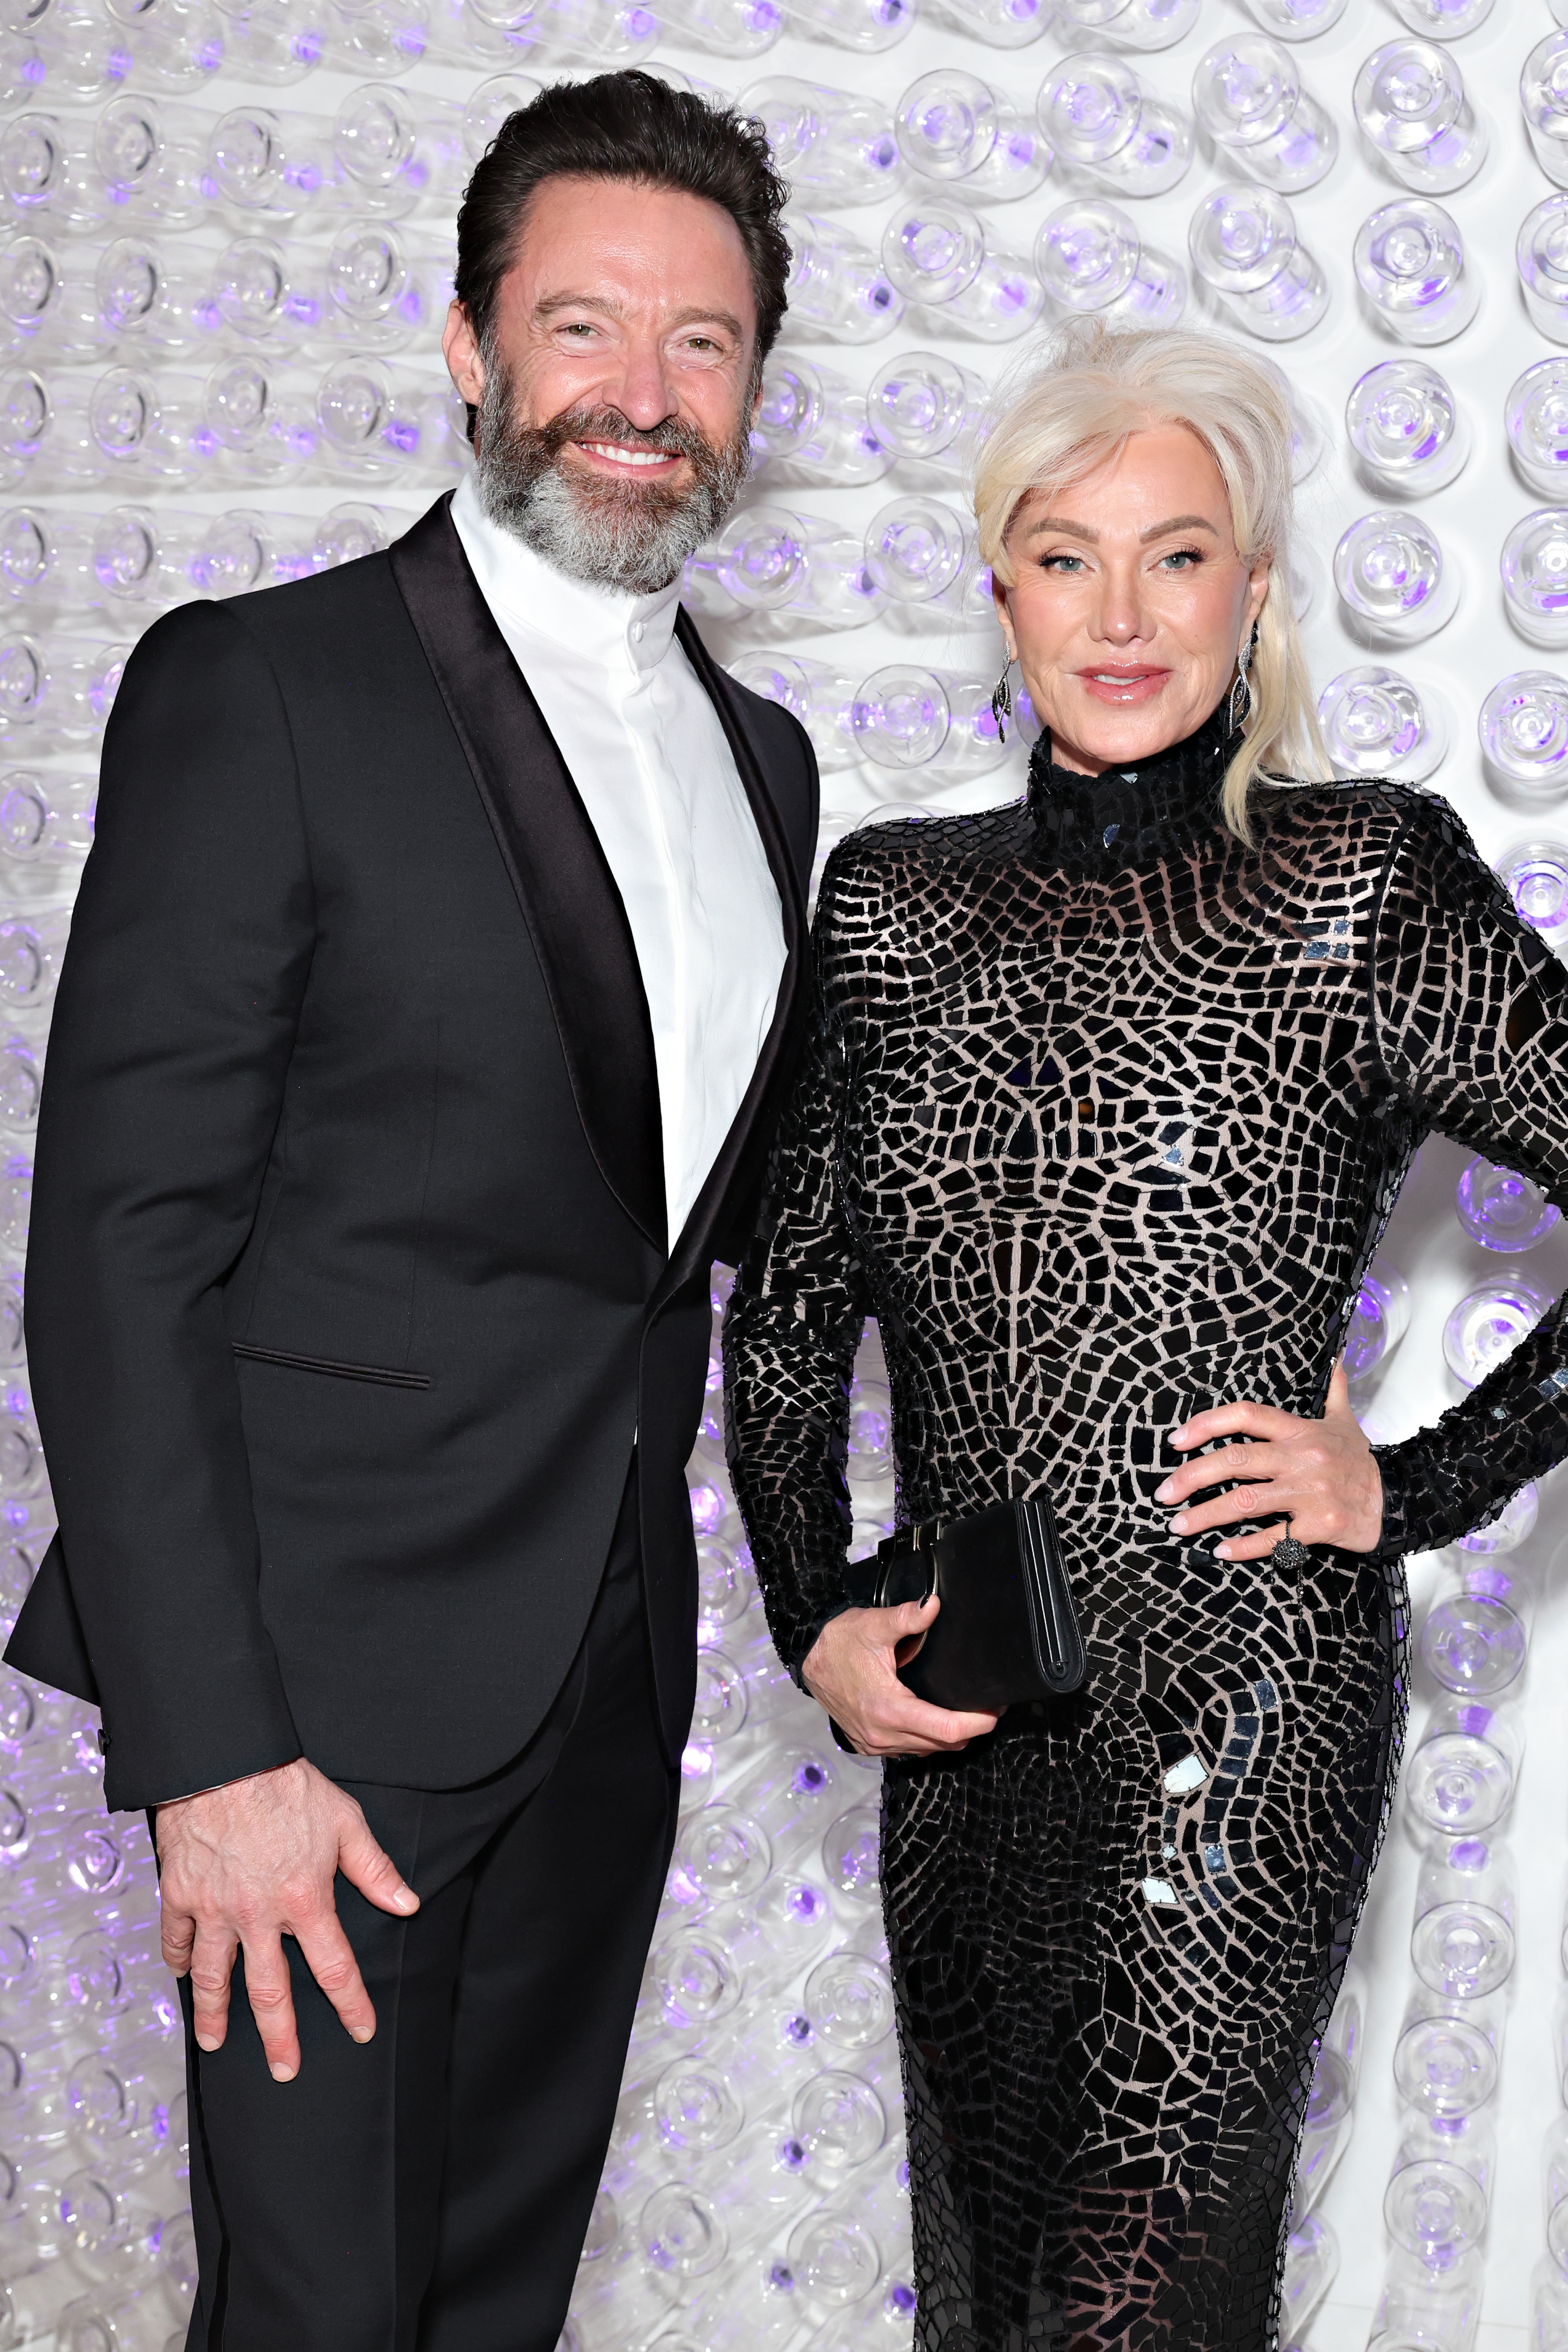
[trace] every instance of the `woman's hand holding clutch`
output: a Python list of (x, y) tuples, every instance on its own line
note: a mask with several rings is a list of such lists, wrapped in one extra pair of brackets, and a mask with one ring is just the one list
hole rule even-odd
[(1169, 1524), (1173, 1533), (1186, 1538), (1244, 1519), (1286, 1513), (1289, 1523), (1228, 1538), (1214, 1548), (1218, 1558), (1243, 1561), (1266, 1557), (1285, 1538), (1365, 1554), (1375, 1549), (1382, 1533), (1383, 1491), (1377, 1462), (1350, 1405), (1345, 1372), (1341, 1365), (1334, 1370), (1322, 1418), (1310, 1420), (1250, 1402), (1229, 1404), (1201, 1412), (1173, 1433), (1169, 1443), (1182, 1453), (1223, 1439), (1239, 1440), (1222, 1452), (1188, 1460), (1155, 1490), (1156, 1502), (1178, 1506), (1222, 1480), (1242, 1482), (1193, 1507), (1176, 1509)]
[(805, 1660), (802, 1674), (808, 1691), (822, 1704), (858, 1752), (868, 1756), (927, 1755), (962, 1751), (972, 1739), (994, 1730), (998, 1717), (991, 1713), (965, 1713), (937, 1707), (914, 1696), (898, 1678), (897, 1668), (912, 1654), (941, 1608), (934, 1594), (925, 1601), (882, 1609), (850, 1608), (829, 1621)]

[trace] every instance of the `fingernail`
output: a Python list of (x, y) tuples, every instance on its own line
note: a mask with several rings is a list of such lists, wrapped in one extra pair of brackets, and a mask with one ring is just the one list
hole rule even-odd
[(208, 2053), (216, 2052), (221, 2045), (217, 2041), (205, 2037), (198, 2032), (195, 2037), (199, 2048), (203, 2051)]
[(417, 1907), (417, 1896), (405, 1885), (399, 1888), (394, 1899), (400, 1909), (408, 1910)]
[(1215, 1545), (1215, 1556), (1219, 1559), (1227, 1559), (1232, 1557), (1231, 1548), (1228, 1542), (1222, 1542)]
[(270, 2072), (274, 2079), (280, 2083), (291, 2082), (294, 2078), (297, 2070), (281, 2063), (277, 2063), (270, 2065)]
[(1179, 1445), (1187, 1436), (1187, 1424), (1184, 1423), (1173, 1429), (1170, 1433), (1170, 1442)]
[(1188, 1527), (1188, 1517), (1184, 1512), (1177, 1512), (1169, 1522), (1171, 1531), (1179, 1534), (1185, 1534)]
[(1170, 1502), (1173, 1497), (1173, 1481), (1167, 1477), (1154, 1492), (1154, 1499), (1162, 1504)]
[(367, 2027), (360, 2029), (351, 2029), (351, 2037), (357, 2044), (365, 2045), (374, 2038), (374, 2027)]

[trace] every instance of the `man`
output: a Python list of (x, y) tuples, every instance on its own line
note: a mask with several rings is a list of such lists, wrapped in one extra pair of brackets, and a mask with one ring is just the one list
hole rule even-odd
[(298, 585), (161, 620), (130, 662), (106, 740), (99, 824), (58, 999), (39, 1141), (28, 1305), (30, 1360), (61, 1526), (7, 1652), (12, 1664), (102, 1703), (109, 1804), (154, 1810), (168, 1958), (186, 1979), (200, 2291), (189, 2344), (214, 2352), (552, 2352), (594, 2196), (668, 1850), (694, 1681), (694, 1550), (683, 1475), (704, 1392), (710, 1261), (742, 1238), (802, 1002), (803, 888), (816, 834), (816, 773), (802, 730), (718, 671), (676, 604), (684, 558), (717, 528), (744, 478), (761, 364), (784, 310), (783, 194), (754, 126), (640, 73), (550, 89), (507, 122), (464, 202), (447, 364), (476, 420), (476, 476), (385, 553)]

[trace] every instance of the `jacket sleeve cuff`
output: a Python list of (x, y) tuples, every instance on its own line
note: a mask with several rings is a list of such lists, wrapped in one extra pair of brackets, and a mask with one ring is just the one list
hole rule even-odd
[(214, 1673), (205, 1681), (199, 1712), (184, 1706), (166, 1692), (148, 1695), (147, 1703), (132, 1707), (112, 1701), (106, 1706), (101, 1743), (105, 1759), (105, 1803), (110, 1811), (142, 1811), (296, 1761), (304, 1753), (275, 1666), (266, 1673), (253, 1659)]

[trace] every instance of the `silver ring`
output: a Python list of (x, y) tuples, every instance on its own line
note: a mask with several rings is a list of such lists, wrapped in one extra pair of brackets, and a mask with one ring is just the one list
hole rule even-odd
[(1274, 1564), (1282, 1570), (1300, 1572), (1310, 1560), (1310, 1549), (1291, 1534), (1288, 1533), (1275, 1544), (1271, 1557)]

